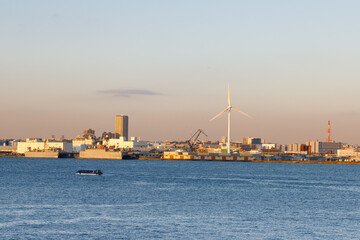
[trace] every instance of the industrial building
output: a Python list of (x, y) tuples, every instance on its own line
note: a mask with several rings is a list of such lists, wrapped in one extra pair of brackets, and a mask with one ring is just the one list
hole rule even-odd
[(318, 141), (308, 141), (306, 144), (311, 147), (310, 152), (313, 153), (331, 153), (336, 154), (339, 149), (341, 149), (341, 143), (335, 142), (321, 142), (317, 140)]
[(261, 148), (264, 149), (278, 149), (278, 144), (272, 143), (264, 144), (266, 143), (262, 144)]
[(17, 145), (17, 153), (24, 154), (25, 152), (32, 151), (56, 150), (59, 150), (63, 152), (72, 153), (73, 149), (72, 142), (62, 141), (44, 140), (40, 138), (36, 138), (34, 139), (28, 139), (27, 138), (25, 142), (18, 142)]
[(337, 156), (340, 157), (355, 157), (359, 158), (360, 156), (360, 154), (359, 150), (352, 147), (351, 148), (341, 149), (340, 148), (337, 152)]
[(259, 144), (259, 145), (264, 143), (265, 141), (262, 139), (261, 138), (247, 137), (248, 138), (243, 138), (242, 141), (243, 144), (250, 144), (254, 145), (255, 144)]
[(132, 137), (130, 141), (126, 141), (124, 137), (120, 137), (119, 139), (114, 139), (104, 140), (103, 143), (105, 145), (109, 148), (122, 149), (123, 149), (143, 150), (149, 146), (149, 143), (146, 141), (141, 141), (137, 138), (136, 137)]

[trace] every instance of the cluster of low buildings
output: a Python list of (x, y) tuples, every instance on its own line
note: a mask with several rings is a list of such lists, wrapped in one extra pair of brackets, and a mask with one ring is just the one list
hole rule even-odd
[[(202, 141), (198, 141), (189, 145), (189, 141), (164, 141), (160, 142), (144, 141), (136, 137), (127, 138), (127, 136), (121, 136), (117, 133), (103, 133), (100, 138), (95, 136), (95, 131), (91, 129), (87, 129), (80, 135), (73, 139), (53, 139), (30, 138), (23, 140), (0, 140), (0, 153), (10, 155), (22, 155), (28, 152), (55, 151), (66, 153), (78, 154), (89, 149), (104, 149), (113, 151), (132, 152), (146, 158), (183, 159), (196, 159), (196, 156), (204, 160), (210, 159), (217, 160), (223, 160), (227, 155), (226, 137), (218, 142)], [(303, 161), (307, 160), (326, 161), (360, 161), (360, 148), (357, 146), (353, 146), (336, 142), (309, 141), (301, 144), (297, 143), (289, 144), (265, 143), (264, 139), (258, 138), (249, 137), (241, 139), (243, 141), (231, 141), (231, 150), (232, 154), (227, 157), (232, 160), (242, 159), (275, 160), (292, 160)], [(236, 156), (247, 156), (243, 158), (233, 158)], [(191, 150), (189, 146), (193, 147)]]
[[(82, 136), (79, 136), (74, 139), (69, 140), (63, 139), (63, 140), (35, 138), (28, 138), (24, 140), (18, 139), (20, 140), (0, 140), (0, 152), (12, 152), (20, 154), (30, 151), (46, 151), (44, 150), (58, 151), (70, 153), (83, 151), (88, 148), (103, 148), (103, 147), (116, 149), (131, 150), (145, 150), (151, 147), (151, 143), (147, 141), (142, 141), (136, 137), (131, 137), (128, 141), (125, 137), (121, 136), (117, 138), (110, 138), (104, 137), (98, 138), (94, 135), (95, 131), (91, 129), (87, 129)], [(92, 132), (93, 134), (89, 136), (88, 132)]]
[[(283, 144), (271, 143), (266, 143), (264, 139), (255, 137), (250, 137), (244, 138), (240, 141), (231, 141), (231, 150), (232, 154), (227, 154), (227, 140), (225, 136), (218, 142), (193, 140), (181, 141), (164, 141), (160, 142), (146, 141), (141, 140), (137, 137), (128, 137), (128, 126), (129, 120), (127, 115), (118, 115), (115, 119), (115, 132), (104, 132), (100, 137), (96, 137), (94, 129), (85, 129), (82, 134), (73, 139), (64, 139), (64, 135), (57, 139), (53, 135), (50, 139), (33, 138), (13, 140), (15, 139), (0, 140), (0, 153), (3, 155), (25, 155), (30, 152), (58, 152), (68, 154), (64, 156), (77, 156), (82, 153), (86, 156), (93, 154), (97, 156), (103, 151), (112, 152), (109, 156), (119, 154), (114, 152), (122, 152), (133, 158), (135, 153), (137, 157), (150, 158), (177, 159), (228, 160), (292, 160), (303, 161), (307, 160), (326, 161), (360, 161), (360, 150), (358, 146), (353, 146), (336, 142), (308, 141), (304, 143)], [(102, 149), (96, 152), (93, 149)], [(87, 154), (83, 153), (88, 150)]]
[[(28, 138), (24, 140), (0, 140), (0, 151), (3, 155), (5, 154), (12, 155), (16, 154), (21, 155), (31, 152), (57, 152), (70, 154), (75, 155), (88, 149), (111, 149), (114, 151), (147, 151), (151, 150), (151, 143), (147, 141), (142, 141), (136, 137), (128, 138), (128, 116), (124, 115), (117, 115), (115, 119), (115, 128), (116, 132), (104, 132), (100, 137), (96, 137), (95, 131), (91, 129), (87, 129), (80, 135), (73, 139), (64, 139), (64, 135), (57, 139), (53, 135), (50, 139), (34, 138)], [(68, 156), (72, 155), (65, 155)]]

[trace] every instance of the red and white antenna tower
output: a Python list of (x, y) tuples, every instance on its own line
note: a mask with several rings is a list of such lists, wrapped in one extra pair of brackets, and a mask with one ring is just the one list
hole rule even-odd
[(327, 142), (330, 142), (331, 141), (330, 136), (330, 119), (328, 122), (328, 132), (327, 130), (328, 135), (327, 138)]

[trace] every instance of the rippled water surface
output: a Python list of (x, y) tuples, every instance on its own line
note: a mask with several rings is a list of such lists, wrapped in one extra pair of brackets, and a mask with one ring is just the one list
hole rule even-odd
[[(0, 158), (0, 239), (360, 239), (360, 165), (331, 165), (271, 163), (200, 162), (186, 161), (165, 161), (52, 159)], [(74, 173), (80, 169), (100, 169), (105, 173), (101, 176), (81, 176)]]

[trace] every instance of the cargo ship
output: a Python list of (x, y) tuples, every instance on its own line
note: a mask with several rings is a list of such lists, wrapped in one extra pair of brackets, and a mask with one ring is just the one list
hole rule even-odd
[(54, 150), (44, 150), (40, 151), (28, 151), (24, 153), (24, 156), (27, 158), (74, 158), (74, 157), (76, 153), (70, 153)]
[(123, 159), (123, 155), (121, 151), (113, 151), (107, 150), (103, 148), (95, 148), (93, 149), (85, 149), (84, 151), (80, 151), (79, 156), (79, 158), (84, 159), (104, 159), (121, 160)]
[(25, 157), (28, 158), (59, 158), (59, 151), (45, 150), (43, 151), (29, 151), (25, 152)]

